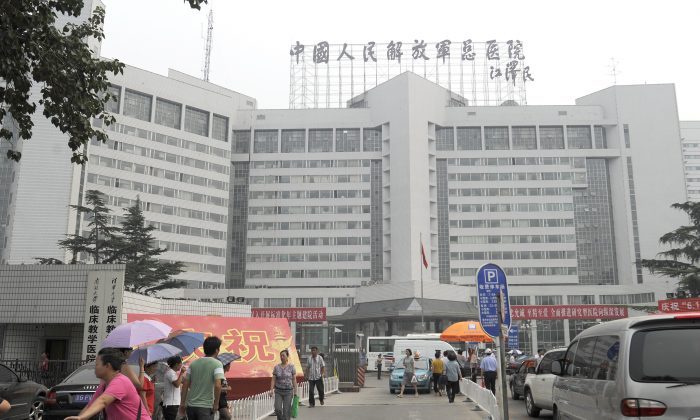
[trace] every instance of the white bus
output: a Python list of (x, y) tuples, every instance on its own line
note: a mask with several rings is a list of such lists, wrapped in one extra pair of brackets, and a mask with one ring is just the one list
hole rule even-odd
[[(367, 371), (376, 371), (376, 362), (377, 358), (380, 354), (383, 356), (384, 364), (384, 369), (388, 369), (394, 361), (394, 345), (396, 340), (440, 340), (440, 333), (426, 333), (424, 334), (409, 334), (406, 336), (385, 336), (367, 337), (366, 346), (368, 366), (367, 367)], [(433, 355), (425, 355), (429, 356)]]

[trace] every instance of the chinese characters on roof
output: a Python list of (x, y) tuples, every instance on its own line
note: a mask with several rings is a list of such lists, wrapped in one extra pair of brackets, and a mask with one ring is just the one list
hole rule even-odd
[(323, 41), (312, 44), (302, 44), (299, 40), (288, 49), (291, 59), (290, 108), (326, 107), (344, 107), (355, 96), (405, 71), (411, 71), (438, 84), (459, 95), (470, 105), (499, 105), (508, 99), (520, 104), (525, 104), (525, 84), (536, 80), (530, 66), (525, 65), (525, 56), (522, 40), (514, 39), (501, 42), (494, 39), (483, 42), (475, 42), (470, 39), (429, 42), (423, 39), (414, 39), (411, 43), (393, 39), (384, 44), (372, 41), (361, 44), (333, 44)]

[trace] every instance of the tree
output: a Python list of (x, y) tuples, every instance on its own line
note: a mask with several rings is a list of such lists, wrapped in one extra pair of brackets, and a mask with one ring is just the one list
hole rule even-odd
[(54, 258), (49, 257), (47, 258), (42, 257), (38, 257), (33, 259), (37, 260), (39, 265), (61, 265), (65, 264), (61, 260)]
[(675, 203), (670, 207), (686, 212), (692, 225), (682, 226), (671, 232), (667, 233), (660, 238), (660, 243), (674, 248), (657, 254), (662, 259), (641, 259), (641, 265), (652, 272), (679, 279), (678, 291), (694, 297), (700, 297), (700, 267), (698, 263), (700, 259), (700, 203), (691, 202)]
[(136, 203), (125, 210), (125, 219), (121, 224), (121, 234), (116, 241), (116, 249), (117, 261), (126, 264), (125, 287), (129, 290), (144, 293), (148, 293), (159, 290), (183, 287), (186, 282), (170, 279), (183, 271), (184, 264), (180, 262), (170, 262), (156, 259), (168, 249), (153, 247), (155, 240), (151, 233), (156, 228), (146, 224), (140, 205), (140, 199), (137, 199)]
[[(66, 24), (61, 28), (55, 27), (58, 13), (71, 17), (79, 17), (84, 5), (83, 0), (0, 0), (0, 50), (2, 54), (0, 61), (0, 124), (12, 120), (16, 126), (19, 139), (27, 140), (32, 137), (32, 117), (38, 107), (29, 92), (34, 84), (40, 86), (40, 98), (37, 103), (44, 107), (43, 114), (55, 126), (69, 136), (68, 145), (73, 152), (72, 162), (81, 164), (87, 161), (84, 147), (92, 137), (105, 142), (107, 138), (106, 132), (94, 128), (90, 122), (94, 118), (101, 120), (104, 126), (112, 124), (116, 120), (105, 109), (105, 104), (116, 98), (108, 92), (108, 74), (122, 73), (124, 65), (117, 60), (107, 60), (95, 57), (87, 44), (88, 39), (104, 40), (103, 26), (105, 11), (98, 7), (87, 21), (81, 24)], [(13, 142), (13, 132), (0, 125), (0, 141)], [(7, 158), (18, 161), (22, 158), (17, 144), (13, 144), (7, 154)], [(185, 0), (193, 9), (198, 9), (207, 0)]]
[(119, 228), (110, 224), (110, 215), (111, 211), (104, 202), (102, 193), (98, 190), (88, 190), (85, 195), (85, 199), (86, 205), (71, 205), (78, 213), (84, 216), (84, 219), (89, 220), (90, 234), (86, 237), (79, 235), (68, 235), (68, 238), (62, 240), (58, 243), (60, 247), (70, 251), (72, 255), (71, 264), (77, 264), (80, 252), (90, 255), (95, 264), (115, 262), (115, 252), (114, 247), (115, 239), (115, 235), (119, 232)]

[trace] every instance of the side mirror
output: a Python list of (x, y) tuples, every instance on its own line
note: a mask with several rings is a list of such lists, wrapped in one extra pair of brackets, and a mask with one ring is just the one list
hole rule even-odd
[(552, 363), (551, 373), (557, 376), (562, 376), (562, 362), (558, 360)]

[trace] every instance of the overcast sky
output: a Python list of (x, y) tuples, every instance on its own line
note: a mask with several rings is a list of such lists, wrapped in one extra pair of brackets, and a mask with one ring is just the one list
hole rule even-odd
[[(530, 105), (573, 104), (576, 98), (613, 85), (611, 58), (616, 60), (617, 84), (675, 83), (681, 120), (700, 120), (700, 1), (555, 1), (388, 1), (384, 0), (316, 1), (209, 0), (214, 9), (214, 31), (210, 81), (256, 98), (259, 108), (289, 108), (289, 47), (296, 41), (309, 45), (319, 42), (361, 44), (371, 41), (387, 43), (391, 40), (401, 40), (410, 48), (415, 38), (436, 42), (447, 38), (457, 42), (468, 39), (477, 41), (519, 39), (523, 41), (527, 64), (531, 67), (536, 81), (528, 84), (527, 97)], [(208, 5), (198, 12), (179, 0), (104, 0), (107, 11), (102, 55), (164, 75), (170, 67), (201, 78), (202, 74)]]

